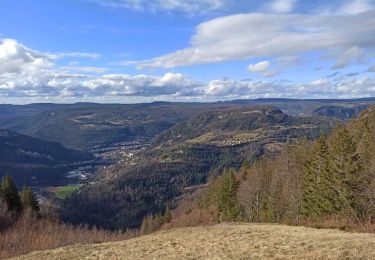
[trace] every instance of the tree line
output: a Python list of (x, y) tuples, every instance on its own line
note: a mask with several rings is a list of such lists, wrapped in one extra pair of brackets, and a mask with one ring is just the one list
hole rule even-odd
[(39, 204), (34, 194), (30, 188), (24, 186), (21, 192), (18, 192), (17, 188), (14, 183), (10, 175), (6, 175), (0, 184), (0, 201), (6, 205), (7, 210), (15, 216), (19, 215), (25, 210), (30, 210), (35, 213), (39, 213)]
[(323, 222), (329, 218), (334, 218), (347, 223), (356, 223), (362, 227), (367, 223), (373, 224), (375, 220), (375, 108), (371, 108), (358, 118), (343, 126), (337, 127), (328, 135), (322, 135), (317, 140), (311, 141), (303, 139), (287, 145), (277, 157), (272, 159), (266, 158), (257, 161), (250, 166), (246, 161), (238, 171), (229, 169), (225, 170), (222, 175), (210, 181), (206, 192), (197, 207), (204, 209), (211, 214), (215, 215), (217, 221), (275, 222), (295, 224), (302, 224), (311, 221), (316, 223)]
[(47, 205), (39, 205), (35, 195), (30, 188), (25, 187), (19, 192), (10, 176), (5, 176), (0, 183), (0, 259), (5, 259), (37, 250), (45, 250), (80, 243), (95, 243), (122, 240), (138, 235), (138, 231), (128, 230), (125, 232), (114, 232), (106, 230), (102, 230), (95, 227), (81, 226), (77, 227), (61, 223), (52, 212), (50, 212)]

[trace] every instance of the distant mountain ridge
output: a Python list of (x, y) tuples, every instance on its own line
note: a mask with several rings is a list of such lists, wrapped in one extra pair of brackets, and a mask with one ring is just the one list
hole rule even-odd
[(31, 112), (25, 116), (17, 115), (13, 117), (0, 117), (0, 124), (3, 128), (10, 129), (31, 136), (51, 141), (58, 142), (69, 148), (81, 150), (93, 150), (102, 147), (110, 146), (113, 144), (136, 139), (149, 139), (178, 122), (186, 118), (199, 111), (200, 107), (192, 107), (185, 109), (185, 105), (173, 106), (165, 105), (143, 104), (127, 105), (105, 104), (80, 104), (70, 105), (57, 105), (52, 109), (48, 105), (48, 109)]
[(91, 103), (57, 104), (46, 103), (23, 105), (12, 105), (0, 104), (0, 127), (38, 138), (61, 143), (65, 146), (74, 149), (89, 151), (119, 143), (136, 139), (149, 140), (178, 123), (190, 118), (200, 113), (225, 108), (244, 108), (254, 106), (266, 105), (276, 107), (288, 115), (299, 116), (322, 116), (338, 118), (342, 120), (346, 120), (357, 116), (359, 112), (370, 104), (375, 103), (375, 98), (351, 99), (274, 99), (250, 99), (214, 102), (167, 102), (159, 101), (150, 103), (130, 104), (107, 104)]
[(330, 125), (327, 120), (313, 117), (293, 117), (282, 112), (279, 108), (271, 106), (251, 106), (253, 107), (239, 108), (231, 108), (204, 112), (192, 117), (189, 119), (179, 123), (154, 138), (153, 143), (156, 145), (162, 145), (170, 143), (180, 143), (208, 132), (220, 133), (227, 132), (251, 132), (257, 129), (260, 129), (266, 131), (280, 127), (286, 128), (294, 125), (316, 126), (324, 124)]

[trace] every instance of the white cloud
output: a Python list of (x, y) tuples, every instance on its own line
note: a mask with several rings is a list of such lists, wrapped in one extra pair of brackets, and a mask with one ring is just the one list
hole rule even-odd
[(204, 87), (207, 97), (222, 99), (225, 97), (226, 99), (245, 98), (276, 98), (280, 97), (287, 98), (342, 98), (369, 97), (375, 95), (375, 80), (370, 78), (355, 78), (345, 77), (339, 81), (323, 79), (318, 79), (308, 83), (299, 83), (288, 81), (273, 81), (269, 82), (265, 81), (257, 81), (247, 80), (243, 81), (227, 80), (215, 80), (210, 82)]
[(328, 79), (324, 78), (319, 78), (321, 79), (318, 79), (311, 81), (311, 85), (314, 86), (323, 86), (327, 84), (329, 84), (329, 83)]
[(272, 67), (270, 67), (271, 63), (267, 61), (260, 62), (255, 64), (250, 64), (248, 67), (248, 71), (257, 73), (265, 77), (272, 77), (277, 75), (281, 73), (290, 67), (291, 67), (303, 64), (306, 62), (301, 58), (297, 56), (283, 56), (275, 59), (275, 60)]
[(206, 13), (212, 11), (217, 10), (224, 6), (226, 0), (191, 0), (189, 1), (183, 0), (127, 0), (92, 0), (104, 6), (114, 8), (130, 9), (135, 10), (141, 11), (162, 12), (166, 12), (175, 11), (190, 14), (188, 15), (201, 14)]
[(94, 93), (96, 96), (98, 91), (101, 92), (100, 95), (112, 95), (114, 92), (116, 96), (145, 96), (143, 97), (152, 96), (175, 95), (194, 95), (195, 88), (200, 86), (201, 83), (195, 82), (187, 79), (181, 74), (167, 73), (162, 76), (137, 75), (133, 76), (120, 74), (109, 74), (90, 80), (81, 82), (82, 86), (87, 88), (87, 94)]
[(153, 68), (160, 67), (169, 68), (199, 64), (217, 63), (230, 60), (249, 59), (259, 57), (272, 57), (295, 56), (314, 51), (333, 55), (332, 59), (339, 59), (340, 55), (353, 48), (359, 51), (375, 48), (375, 10), (367, 12), (355, 15), (316, 15), (288, 14), (278, 15), (255, 13), (233, 15), (214, 19), (200, 24), (191, 39), (191, 46), (165, 55), (141, 62), (137, 67), (142, 68)]
[(335, 69), (340, 69), (345, 67), (354, 60), (360, 60), (364, 55), (363, 51), (357, 47), (352, 47), (350, 48), (339, 55), (335, 63), (332, 68)]
[(292, 11), (297, 1), (295, 0), (274, 0), (269, 6), (269, 8), (273, 11), (277, 13), (288, 13)]
[[(71, 66), (66, 67), (56, 65), (49, 59), (49, 55), (38, 51), (32, 50), (13, 40), (5, 40), (0, 46), (0, 102), (63, 102), (86, 101), (111, 102), (134, 102), (158, 100), (181, 101), (210, 101), (243, 98), (267, 98), (271, 97), (310, 98), (346, 98), (375, 96), (375, 78), (363, 77), (357, 73), (351, 73), (318, 79), (307, 83), (283, 81), (227, 80), (212, 80), (208, 82), (193, 80), (180, 73), (166, 73), (160, 76), (142, 75), (106, 74), (102, 75), (93, 73), (106, 73), (106, 68), (86, 67), (80, 67), (75, 63)], [(287, 66), (301, 62), (297, 56), (283, 56), (276, 60), (279, 67)], [(253, 69), (261, 73), (274, 73), (277, 69), (270, 68), (268, 61), (264, 61), (253, 65)]]
[(94, 73), (98, 73), (98, 74), (107, 72), (110, 69), (101, 67), (83, 66), (68, 66), (66, 67), (61, 67), (61, 70), (65, 70), (69, 72), (79, 72)]
[(363, 13), (372, 9), (373, 7), (370, 2), (371, 1), (365, 0), (349, 0), (345, 5), (340, 8), (338, 12), (342, 14), (356, 14)]
[(0, 78), (0, 101), (6, 101), (15, 100), (20, 103), (24, 99), (26, 103), (43, 101), (54, 102), (87, 101), (112, 102), (140, 102), (156, 100), (182, 101), (193, 100), (197, 101), (202, 100), (210, 101), (244, 98), (276, 98), (281, 97), (288, 98), (349, 98), (375, 96), (375, 80), (371, 78), (361, 78), (357, 76), (343, 76), (339, 78), (322, 78), (306, 83), (302, 83), (287, 81), (224, 80), (213, 80), (206, 82), (192, 80), (179, 73), (167, 73), (161, 76), (141, 75), (108, 74), (100, 76), (91, 76), (83, 74), (67, 74), (60, 71), (42, 71), (32, 76), (19, 77), (11, 79)]
[(95, 59), (101, 57), (101, 55), (96, 53), (78, 52), (64, 52), (60, 53), (50, 54), (52, 58), (56, 59), (60, 58), (69, 57), (73, 57), (90, 58)]
[(268, 61), (263, 61), (259, 62), (255, 64), (251, 64), (248, 66), (248, 70), (251, 72), (260, 72), (264, 71), (270, 66), (270, 62)]
[(133, 60), (123, 60), (125, 61), (116, 62), (112, 64), (123, 66), (127, 66), (138, 65), (139, 63), (139, 61)]
[[(54, 68), (54, 61), (57, 59), (61, 59), (65, 57), (97, 58), (101, 55), (93, 53), (72, 52), (58, 53), (43, 53), (29, 48), (13, 39), (0, 39), (0, 75), (9, 74), (16, 74), (27, 75)], [(89, 67), (80, 67), (76, 66), (74, 67), (64, 67), (67, 69), (76, 71), (101, 73), (105, 71), (105, 68)]]
[(31, 73), (38, 71), (43, 68), (48, 67), (52, 65), (52, 61), (49, 56), (28, 48), (14, 40), (10, 39), (4, 39), (0, 41), (0, 75), (16, 73), (18, 74)]

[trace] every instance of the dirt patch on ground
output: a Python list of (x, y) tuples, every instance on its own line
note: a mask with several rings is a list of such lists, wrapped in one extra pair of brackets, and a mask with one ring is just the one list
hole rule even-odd
[(20, 259), (129, 259), (133, 260), (140, 259), (375, 259), (375, 234), (368, 234), (348, 233), (336, 230), (318, 229), (277, 225), (253, 224), (228, 224), (224, 223), (216, 226), (185, 228), (163, 231), (120, 242), (84, 245), (75, 245), (48, 251), (36, 252), (16, 258)]

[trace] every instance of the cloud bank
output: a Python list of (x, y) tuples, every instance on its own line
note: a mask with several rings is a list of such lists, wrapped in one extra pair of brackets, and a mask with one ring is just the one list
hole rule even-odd
[[(335, 63), (334, 68), (341, 68), (360, 58), (365, 58), (364, 54), (375, 49), (375, 10), (370, 10), (359, 8), (355, 14), (325, 15), (291, 14), (271, 14), (257, 13), (239, 14), (217, 18), (200, 24), (191, 38), (191, 46), (153, 59), (143, 61), (138, 64), (138, 68), (170, 68), (200, 64), (205, 64), (247, 59), (270, 57), (282, 58), (286, 56), (301, 56), (306, 53), (319, 52), (322, 57), (329, 57)], [(362, 10), (366, 12), (358, 12)]]
[[(297, 82), (277, 80), (268, 81), (219, 79), (207, 81), (194, 80), (180, 73), (166, 73), (162, 75), (137, 75), (115, 74), (108, 73), (108, 68), (84, 67), (75, 64), (68, 66), (57, 65), (56, 60), (62, 58), (60, 54), (46, 53), (31, 49), (12, 39), (0, 40), (0, 102), (26, 103), (35, 102), (62, 102), (85, 101), (108, 102), (119, 102), (123, 103), (158, 100), (181, 101), (209, 101), (245, 98), (275, 98), (279, 97), (302, 98), (346, 98), (375, 96), (375, 79), (365, 76), (361, 73), (349, 73), (345, 74), (337, 73), (308, 82)], [(342, 67), (349, 62), (364, 55), (360, 48), (354, 47), (347, 50), (336, 63), (336, 67)], [(268, 74), (277, 73), (268, 60), (248, 65), (248, 69), (253, 72)], [(281, 56), (276, 62), (285, 66), (291, 66), (302, 62), (298, 56)], [(369, 75), (375, 71), (374, 66), (370, 66), (367, 73)], [(371, 42), (371, 36), (365, 38), (360, 42)], [(85, 57), (94, 59), (97, 55), (86, 55), (81, 54)], [(72, 56), (80, 55), (76, 53)]]

